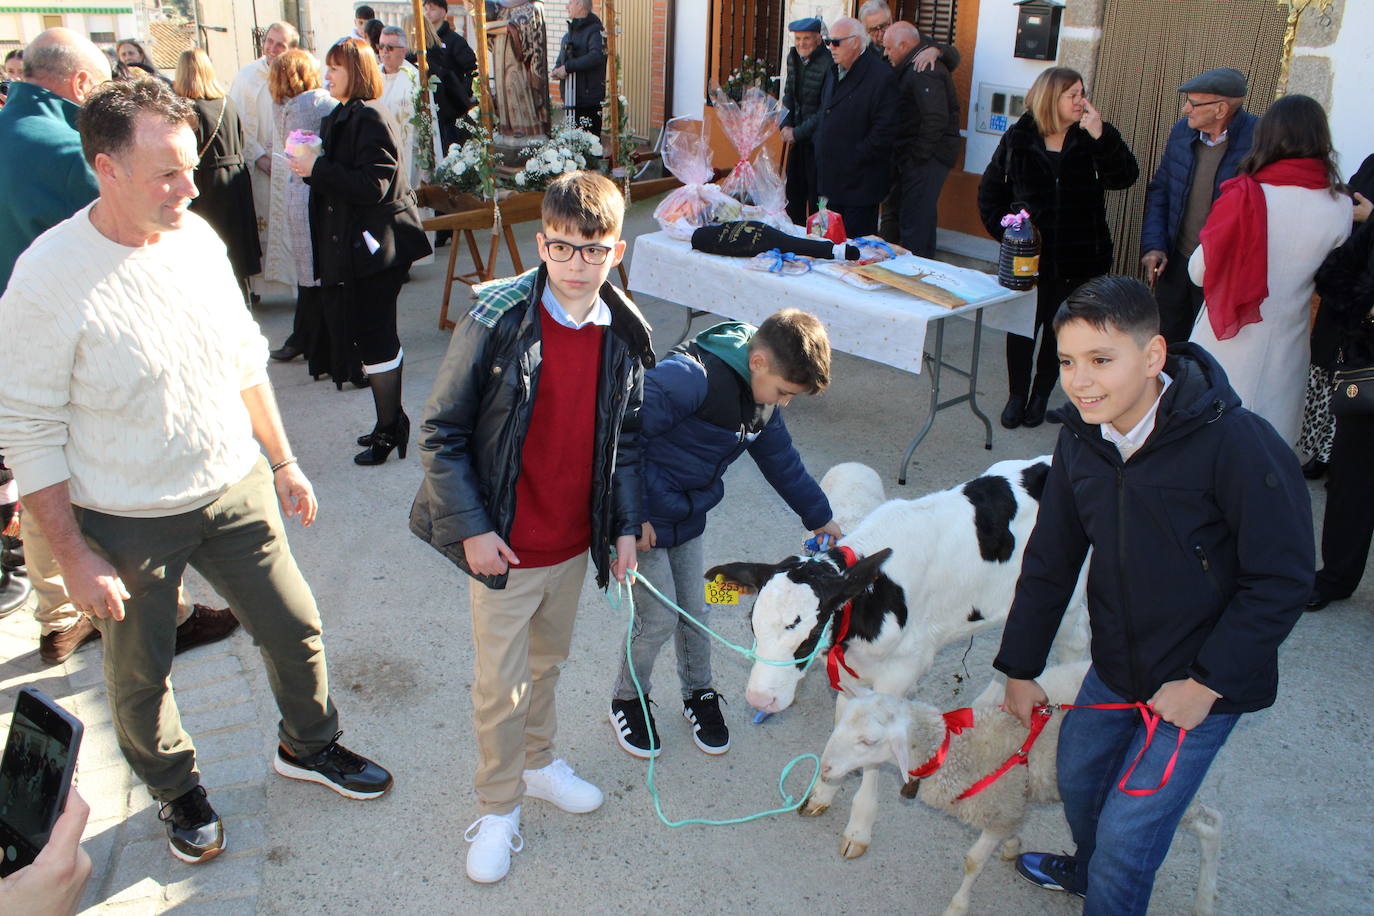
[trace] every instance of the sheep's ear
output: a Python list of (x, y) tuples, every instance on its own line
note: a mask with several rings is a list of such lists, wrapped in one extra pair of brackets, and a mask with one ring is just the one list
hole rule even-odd
[(714, 566), (705, 572), (705, 580), (712, 581), (721, 576), (725, 582), (738, 586), (743, 593), (751, 594), (760, 590), (782, 567), (776, 564), (768, 564), (737, 562)]

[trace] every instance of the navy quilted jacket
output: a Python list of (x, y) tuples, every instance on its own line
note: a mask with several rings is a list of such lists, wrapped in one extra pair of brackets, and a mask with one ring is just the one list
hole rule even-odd
[[(1187, 126), (1187, 118), (1182, 118), (1173, 126), (1158, 168), (1148, 185), (1140, 250), (1142, 255), (1154, 249), (1170, 253), (1177, 235), (1191, 185), (1194, 162), (1192, 143), (1199, 133)], [(1218, 168), (1212, 193), (1213, 201), (1218, 197), (1221, 183), (1235, 176), (1241, 159), (1249, 150), (1258, 118), (1241, 109), (1228, 127), (1228, 147)]]
[(724, 498), (723, 476), (730, 465), (748, 451), (773, 489), (786, 501), (808, 530), (818, 529), (833, 518), (828, 500), (805, 467), (792, 442), (779, 409), (755, 404), (749, 382), (730, 363), (699, 345), (704, 337), (720, 343), (732, 335), (742, 350), (755, 329), (741, 323), (728, 323), (705, 330), (694, 341), (680, 347), (644, 375), (644, 400), (640, 412), (645, 507), (642, 514), (654, 525), (657, 547), (674, 547), (704, 533), (707, 512)]

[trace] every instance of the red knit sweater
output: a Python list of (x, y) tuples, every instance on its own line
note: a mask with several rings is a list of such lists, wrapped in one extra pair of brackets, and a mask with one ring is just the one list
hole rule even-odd
[(520, 560), (519, 568), (538, 568), (563, 562), (590, 548), (590, 513), (596, 414), (596, 400), (603, 327), (590, 324), (576, 330), (561, 325), (539, 304), (542, 341), (542, 356), (531, 418), (523, 447), (510, 545)]

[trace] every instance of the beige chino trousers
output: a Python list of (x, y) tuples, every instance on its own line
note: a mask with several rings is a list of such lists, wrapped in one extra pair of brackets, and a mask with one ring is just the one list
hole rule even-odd
[(475, 673), (471, 694), (479, 760), (475, 781), (481, 814), (508, 814), (520, 804), (525, 790), (522, 770), (542, 768), (552, 762), (556, 729), (555, 692), (561, 664), (567, 658), (588, 559), (585, 552), (558, 565), (524, 570), (512, 566), (504, 589), (494, 590), (474, 580), (471, 584), (472, 629), (476, 652)]

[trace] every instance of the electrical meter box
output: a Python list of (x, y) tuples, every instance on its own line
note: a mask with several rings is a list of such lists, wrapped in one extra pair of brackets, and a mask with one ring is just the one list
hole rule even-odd
[(1020, 0), (1015, 4), (1018, 8), (1018, 19), (1014, 55), (1018, 58), (1052, 61), (1057, 58), (1057, 47), (1064, 4), (1061, 0)]
[(1000, 135), (1019, 119), (1026, 109), (1025, 98), (1028, 89), (980, 82), (975, 107), (975, 130), (986, 134)]

